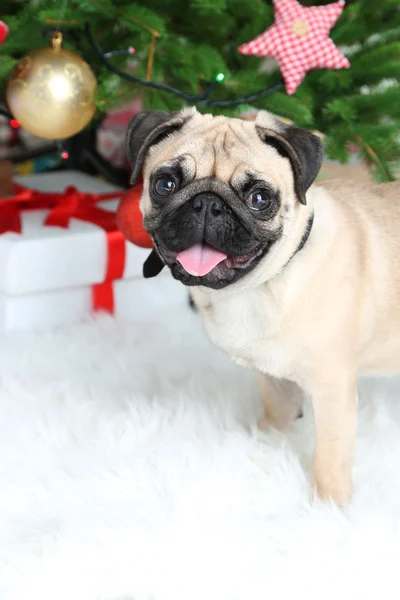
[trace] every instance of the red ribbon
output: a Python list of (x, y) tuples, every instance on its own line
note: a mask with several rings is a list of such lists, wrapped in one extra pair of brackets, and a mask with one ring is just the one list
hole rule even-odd
[(70, 219), (74, 218), (95, 224), (100, 227), (106, 232), (107, 240), (107, 261), (105, 277), (103, 282), (92, 286), (92, 303), (94, 311), (104, 310), (110, 313), (114, 313), (114, 297), (112, 283), (115, 279), (122, 278), (125, 265), (125, 240), (123, 235), (116, 227), (116, 213), (99, 207), (98, 203), (102, 201), (121, 198), (125, 192), (113, 192), (105, 194), (93, 194), (78, 191), (74, 186), (67, 187), (64, 193), (45, 193), (21, 187), (17, 184), (13, 184), (14, 196), (0, 200), (0, 235), (7, 232), (22, 233), (22, 229), (20, 215), (21, 211), (43, 209), (50, 210), (43, 225), (68, 228)]

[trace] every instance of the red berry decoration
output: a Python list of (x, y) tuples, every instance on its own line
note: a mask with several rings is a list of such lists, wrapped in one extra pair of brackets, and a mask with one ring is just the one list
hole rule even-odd
[(0, 21), (0, 45), (6, 40), (8, 33), (9, 30), (6, 24), (2, 21)]

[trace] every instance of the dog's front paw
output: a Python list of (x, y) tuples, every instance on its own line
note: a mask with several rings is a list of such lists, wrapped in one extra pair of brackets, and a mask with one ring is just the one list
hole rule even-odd
[(314, 471), (312, 486), (312, 496), (314, 500), (317, 498), (323, 501), (332, 502), (341, 507), (347, 506), (351, 500), (352, 494), (352, 480), (350, 475), (342, 473), (335, 474), (333, 473), (327, 473), (323, 475), (317, 475)]
[(282, 406), (280, 411), (276, 411), (275, 413), (268, 411), (264, 411), (264, 416), (257, 421), (258, 428), (262, 431), (266, 431), (271, 427), (280, 431), (287, 431), (295, 420), (303, 417), (303, 411), (301, 407), (293, 406), (288, 406), (286, 407)]
[(264, 432), (269, 430), (271, 428), (276, 429), (282, 431), (288, 428), (288, 423), (284, 419), (280, 418), (273, 418), (270, 416), (265, 415), (257, 421), (258, 429)]

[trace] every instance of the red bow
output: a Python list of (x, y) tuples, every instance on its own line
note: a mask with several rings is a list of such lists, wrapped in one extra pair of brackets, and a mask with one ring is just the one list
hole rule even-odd
[(113, 192), (105, 194), (93, 194), (78, 191), (75, 187), (70, 186), (62, 193), (44, 193), (22, 187), (17, 184), (13, 184), (14, 196), (4, 199), (0, 199), (0, 235), (7, 232), (22, 233), (20, 214), (22, 210), (48, 209), (49, 212), (44, 223), (47, 226), (56, 226), (67, 228), (71, 218), (75, 218), (92, 223), (102, 228), (107, 233), (108, 257), (106, 272), (103, 283), (93, 285), (93, 311), (104, 310), (113, 313), (114, 309), (114, 300), (112, 282), (116, 279), (120, 279), (123, 275), (125, 264), (125, 241), (121, 232), (116, 227), (116, 213), (97, 206), (100, 201), (123, 198), (124, 192)]

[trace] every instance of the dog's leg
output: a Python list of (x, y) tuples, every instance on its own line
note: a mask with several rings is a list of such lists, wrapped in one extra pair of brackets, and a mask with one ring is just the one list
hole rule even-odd
[(281, 430), (288, 428), (296, 418), (302, 416), (302, 412), (303, 394), (301, 389), (294, 383), (287, 380), (279, 380), (263, 374), (258, 373), (259, 383), (264, 410), (264, 415), (258, 423), (259, 428), (263, 430), (272, 427)]
[(197, 307), (191, 294), (189, 292), (188, 299), (189, 305), (192, 310), (196, 312), (197, 311)]
[(352, 492), (352, 461), (353, 457), (357, 422), (357, 392), (355, 379), (336, 372), (337, 380), (333, 381), (331, 377), (321, 379), (319, 383), (314, 382), (310, 387), (311, 396), (314, 412), (316, 439), (313, 463), (313, 489), (320, 499), (331, 499), (339, 505), (344, 505), (349, 502)]

